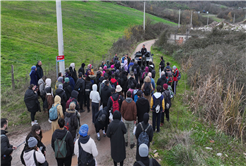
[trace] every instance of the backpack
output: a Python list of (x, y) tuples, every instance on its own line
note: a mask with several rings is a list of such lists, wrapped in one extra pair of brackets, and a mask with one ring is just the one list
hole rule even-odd
[(174, 96), (174, 92), (173, 94), (172, 88), (169, 84), (168, 86), (168, 89), (170, 93), (170, 98), (173, 98)]
[(116, 88), (117, 84), (117, 80), (115, 83), (112, 83), (110, 80), (110, 83), (112, 87), (112, 88)]
[(70, 97), (68, 101), (66, 103), (66, 108), (69, 108), (70, 103), (76, 98), (72, 98)]
[(84, 151), (80, 144), (80, 142), (78, 138), (79, 153), (78, 162), (78, 166), (95, 166), (95, 161), (93, 155)]
[(156, 73), (156, 71), (154, 69), (150, 72), (152, 73), (152, 77), (154, 80)]
[(116, 101), (113, 100), (112, 96), (110, 96), (110, 98), (112, 101), (112, 111), (111, 109), (112, 113), (113, 114), (117, 109), (119, 112), (120, 107), (119, 109), (119, 104), (118, 99), (119, 101), (120, 95)]
[(138, 139), (138, 146), (139, 146), (143, 143), (147, 145), (148, 147), (149, 141), (149, 134), (148, 136), (147, 131), (150, 126), (148, 123), (148, 127), (144, 130), (142, 125), (142, 121), (140, 124), (140, 125), (142, 129), (142, 131), (139, 136)]
[(117, 60), (115, 63), (115, 67), (118, 69), (119, 69), (121, 65), (120, 66), (120, 61)]
[(160, 100), (161, 98), (156, 99), (158, 98), (156, 98), (152, 109), (157, 113), (159, 113), (161, 110), (161, 101)]
[[(71, 130), (71, 121), (74, 117), (75, 114), (72, 115), (68, 117), (69, 116), (65, 116), (64, 121), (65, 119), (65, 124), (64, 128), (66, 128), (68, 132), (69, 131)], [(66, 114), (66, 113), (65, 112), (65, 114)]]
[(55, 105), (57, 106), (51, 105), (53, 106), (49, 109), (49, 119), (52, 121), (56, 121), (58, 118), (57, 107), (59, 104)]
[(135, 66), (133, 69), (134, 75), (135, 75), (139, 74), (137, 72), (137, 68)]
[(178, 76), (177, 79), (180, 80), (181, 78), (181, 72), (178, 72)]
[(135, 86), (134, 83), (134, 79), (129, 79), (129, 83), (127, 88), (129, 89), (133, 86)]
[(138, 98), (137, 92), (139, 91), (137, 91), (135, 94), (133, 90), (133, 99), (135, 103), (137, 102)]
[(144, 88), (143, 92), (144, 90), (144, 95), (147, 96), (149, 96), (151, 93), (151, 87), (149, 82), (147, 84), (146, 82)]
[[(149, 166), (153, 166), (153, 159), (151, 158), (149, 158)], [(137, 163), (141, 166), (145, 166), (142, 161), (137, 161)]]
[(68, 130), (65, 136), (64, 136), (62, 140), (58, 139), (56, 139), (54, 143), (55, 155), (56, 158), (65, 158), (67, 154), (66, 143), (66, 141), (65, 140), (68, 133)]
[(165, 101), (165, 109), (169, 109), (171, 106), (171, 97), (169, 89), (167, 92), (166, 89), (163, 93), (163, 94)]
[(168, 74), (167, 80), (167, 84), (169, 84), (170, 85), (173, 81), (172, 75), (170, 74)]

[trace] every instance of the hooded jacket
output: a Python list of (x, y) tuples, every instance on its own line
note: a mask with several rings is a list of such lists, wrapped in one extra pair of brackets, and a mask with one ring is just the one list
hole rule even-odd
[(34, 158), (34, 151), (35, 153), (37, 162), (39, 163), (43, 163), (45, 162), (45, 158), (44, 154), (40, 151), (40, 148), (38, 151), (34, 150), (28, 150), (24, 151), (23, 160), (24, 158), (25, 164), (27, 166), (36, 166)]
[(178, 81), (179, 71), (177, 68), (174, 70), (173, 77), (173, 81)]
[(70, 84), (66, 82), (63, 84), (63, 88), (65, 91), (67, 99), (66, 102), (71, 96), (71, 94), (72, 90), (70, 85), (68, 85)]
[(145, 70), (145, 72), (143, 72), (142, 77), (142, 79), (144, 79), (146, 75), (147, 73), (148, 75), (149, 69), (146, 65)]
[[(68, 99), (73, 98), (73, 100), (72, 101), (76, 103), (76, 105), (75, 109), (78, 110), (80, 109), (80, 107), (77, 100), (78, 96), (78, 92), (75, 90), (73, 90), (71, 94), (71, 97)], [(67, 104), (66, 107), (67, 109), (69, 106), (67, 108)]]
[(83, 63), (82, 62), (81, 67), (78, 71), (78, 75), (81, 71), (82, 75), (85, 75), (85, 69), (84, 71), (85, 64)]
[(164, 111), (165, 107), (165, 101), (163, 95), (159, 92), (155, 92), (152, 96), (151, 98), (150, 107), (151, 110), (155, 110), (153, 109), (153, 105), (154, 107), (155, 105), (156, 100), (161, 100), (160, 104), (161, 108), (159, 113), (162, 113), (160, 112)]
[(109, 124), (106, 135), (110, 138), (111, 148), (111, 155), (112, 159), (116, 162), (120, 162), (124, 160), (126, 157), (125, 141), (124, 134), (126, 134), (127, 130), (125, 125), (121, 120), (121, 115), (119, 111), (115, 111), (113, 115), (113, 121)]
[(128, 98), (127, 96), (126, 100), (123, 101), (121, 108), (121, 113), (123, 118), (127, 121), (136, 121), (137, 111), (136, 105), (132, 98)]
[(137, 85), (137, 81), (132, 77), (130, 77), (127, 82), (127, 87), (128, 89), (133, 87), (130, 86), (133, 84), (134, 84), (134, 89)]
[(162, 77), (158, 79), (157, 84), (158, 86), (159, 84), (162, 88), (164, 84), (168, 82), (167, 81), (165, 74), (161, 76)]
[(161, 66), (160, 69), (161, 67), (161, 71), (163, 71), (165, 67), (165, 61), (163, 60), (162, 59), (159, 65)]
[(72, 77), (74, 80), (74, 82), (77, 82), (77, 73), (75, 68), (75, 64), (73, 63), (71, 63), (69, 68), (71, 75), (72, 73)]
[(149, 113), (150, 107), (148, 100), (143, 97), (140, 98), (139, 97), (136, 103), (137, 111), (138, 123), (143, 121), (143, 117), (145, 113)]
[[(133, 67), (132, 65), (132, 71), (135, 75), (139, 75), (140, 71), (139, 65), (137, 63), (134, 63)], [(137, 74), (134, 73), (134, 69), (136, 69)]]
[(79, 92), (80, 93), (84, 93), (85, 87), (85, 80), (83, 78), (79, 78), (76, 83), (74, 89), (75, 90)]
[[(106, 121), (108, 116), (108, 112), (107, 114), (108, 110), (107, 107), (102, 108), (104, 109), (98, 111), (95, 115), (95, 120), (96, 118), (94, 125), (95, 125), (96, 133), (98, 133), (101, 128), (103, 130), (105, 126), (106, 124), (107, 126), (107, 122)], [(103, 122), (101, 121), (99, 121), (99, 117), (101, 117), (104, 113), (105, 117), (105, 118)]]
[(66, 109), (66, 105), (67, 97), (65, 91), (62, 89), (57, 89), (56, 91), (56, 95), (60, 96), (61, 100), (61, 104), (63, 109), (63, 113), (65, 113)]
[(80, 136), (79, 139), (78, 138), (75, 142), (74, 154), (78, 157), (76, 158), (79, 158), (79, 153), (78, 140), (80, 144), (80, 145), (84, 151), (88, 153), (93, 155), (94, 159), (98, 154), (98, 151), (94, 140), (87, 135), (88, 136), (84, 137)]
[(38, 78), (36, 70), (35, 72), (36, 66), (32, 66), (30, 76), (30, 84), (33, 84), (37, 86), (38, 84)]
[(75, 84), (75, 79), (74, 81), (73, 77), (69, 76), (69, 83), (71, 87), (72, 90), (74, 90)]
[(100, 98), (101, 96), (101, 102), (105, 107), (107, 105), (109, 97), (111, 96), (111, 88), (110, 87), (105, 85), (102, 90), (101, 93)]
[(32, 89), (32, 88), (29, 87), (25, 93), (24, 100), (25, 103), (28, 111), (31, 112), (37, 112), (39, 109), (39, 104), (37, 92), (36, 94)]
[(38, 80), (43, 77), (43, 70), (41, 66), (37, 64), (36, 66), (37, 68), (37, 72), (36, 70), (37, 74), (37, 78)]
[[(119, 107), (120, 109), (117, 111), (120, 111), (122, 103), (123, 101), (123, 97), (117, 93), (113, 93), (112, 96), (113, 100), (116, 101), (119, 97), (118, 104), (119, 102)], [(113, 101), (111, 100), (111, 96), (108, 100), (107, 107), (109, 109), (111, 109), (113, 104)]]
[(130, 71), (129, 71), (131, 66), (135, 65), (134, 64), (134, 62), (130, 62), (128, 66), (128, 73), (132, 72)]
[(44, 92), (45, 87), (45, 83), (43, 79), (42, 78), (38, 80), (38, 84), (40, 95), (42, 95), (41, 92)]
[(56, 121), (52, 121), (51, 127), (52, 133), (57, 129), (59, 128), (58, 122), (59, 118), (65, 119), (64, 118), (64, 116), (61, 104), (61, 100), (60, 96), (56, 95), (54, 100), (54, 104), (53, 104), (54, 106), (58, 105), (57, 108), (58, 119)]
[(66, 144), (66, 147), (67, 153), (66, 157), (71, 157), (73, 155), (74, 149), (74, 144), (73, 142), (74, 140), (70, 132), (65, 129), (61, 130), (60, 128), (56, 130), (55, 130), (52, 136), (51, 145), (54, 151), (55, 151), (55, 147), (54, 146), (55, 140), (58, 139), (60, 140), (64, 138), (67, 133), (67, 135), (65, 140)]
[(128, 90), (127, 87), (127, 75), (126, 77), (127, 73), (126, 71), (123, 71), (121, 74), (119, 81), (119, 83), (122, 88), (123, 92), (126, 92)]
[(144, 80), (144, 82), (141, 89), (144, 93), (145, 83), (150, 83), (151, 89), (151, 93), (153, 91), (153, 87), (151, 83), (151, 80), (149, 76), (146, 76)]
[(94, 84), (93, 83), (92, 90), (90, 93), (90, 99), (91, 99), (93, 103), (99, 103), (101, 99), (99, 93), (97, 91), (97, 86), (98, 85)]

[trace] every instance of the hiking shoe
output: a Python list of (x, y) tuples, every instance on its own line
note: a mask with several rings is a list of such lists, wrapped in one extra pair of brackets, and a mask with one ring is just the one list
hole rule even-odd
[(90, 109), (88, 109), (88, 114), (90, 111)]
[(32, 126), (38, 123), (32, 122), (31, 122), (31, 126)]
[(161, 127), (165, 124), (163, 123), (161, 123), (160, 126)]
[(100, 136), (98, 137), (97, 135), (97, 140), (100, 141)]
[(128, 142), (125, 142), (125, 146), (127, 147), (128, 146)]
[(130, 148), (133, 149), (135, 145), (135, 143), (134, 143), (130, 145)]

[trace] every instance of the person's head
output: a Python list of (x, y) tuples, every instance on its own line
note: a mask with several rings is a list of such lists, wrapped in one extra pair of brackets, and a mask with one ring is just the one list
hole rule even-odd
[(32, 126), (30, 134), (31, 132), (32, 136), (34, 136), (36, 138), (41, 139), (42, 137), (42, 133), (40, 125), (36, 124)]
[(61, 72), (59, 72), (58, 75), (58, 77), (62, 77), (63, 76)]
[(102, 67), (99, 67), (99, 71), (102, 71)]
[(127, 91), (127, 97), (130, 98), (132, 94), (131, 91)]
[(143, 48), (145, 48), (145, 44), (143, 44)]
[(130, 88), (133, 89), (135, 89), (135, 84), (131, 84)]
[(129, 57), (127, 56), (129, 55), (125, 54), (125, 58)]
[(104, 66), (103, 69), (105, 72), (107, 70), (107, 66)]
[(107, 81), (109, 80), (105, 81), (105, 85), (108, 86), (109, 86), (109, 81)]
[(111, 90), (111, 94), (114, 94), (116, 92), (115, 88), (112, 87)]
[(40, 66), (43, 64), (41, 63), (43, 62), (39, 61), (36, 63)]
[(138, 83), (137, 82), (136, 89), (140, 89), (141, 87), (142, 86)]
[(142, 93), (143, 92), (139, 91), (138, 90), (137, 95), (140, 99), (142, 97)]
[(161, 60), (163, 60), (163, 56), (161, 56)]
[(87, 124), (84, 124), (80, 127), (79, 132), (80, 136), (85, 137), (89, 134), (88, 133), (89, 128)]
[(167, 62), (167, 66), (171, 65), (169, 64), (171, 63)]
[(33, 71), (35, 71), (36, 70), (36, 66), (32, 66), (31, 69)]
[(36, 88), (36, 85), (32, 84), (30, 86), (30, 90), (31, 88), (34, 92)]
[(163, 70), (161, 73), (161, 76), (166, 74), (165, 73)]
[(148, 147), (145, 143), (142, 143), (139, 147), (139, 153), (140, 157), (147, 157), (149, 152)]
[(114, 55), (117, 56), (117, 53)]
[(44, 76), (42, 78), (44, 82), (46, 80), (46, 76)]
[(134, 77), (134, 73), (132, 72), (130, 72), (130, 76), (133, 77)]
[(63, 89), (63, 84), (59, 84), (58, 87), (58, 89)]
[(122, 87), (119, 85), (117, 85), (116, 88), (116, 92), (119, 93), (122, 91)]
[(111, 78), (115, 78), (115, 74), (113, 74), (112, 73)]
[(69, 106), (70, 111), (71, 110), (75, 110), (76, 105), (75, 102), (71, 102)]
[(69, 78), (67, 76), (65, 79), (65, 83), (69, 83)]
[(103, 66), (105, 63), (103, 60), (102, 62)]
[(48, 77), (45, 81), (47, 87), (51, 87), (51, 79), (49, 78)]
[(34, 137), (30, 137), (28, 140), (28, 147), (31, 149), (36, 147), (38, 142), (36, 138)]
[(175, 69), (177, 68), (174, 64), (173, 69), (173, 70), (177, 70)]
[(152, 73), (150, 72), (149, 71), (148, 75), (151, 79), (152, 77)]
[(8, 119), (6, 118), (1, 118), (1, 129), (3, 130), (7, 130), (8, 126)]
[(83, 77), (82, 76), (82, 72), (79, 72), (79, 78)]
[(135, 60), (133, 59), (130, 61), (134, 63)]
[(59, 78), (58, 76), (57, 82), (58, 82), (62, 83), (63, 81), (63, 77), (61, 75)]
[(88, 64), (88, 69), (91, 69), (92, 67), (92, 65), (90, 64)]
[(143, 120), (145, 124), (148, 124), (149, 118), (149, 113), (145, 113), (143, 117)]
[(157, 88), (157, 92), (161, 92), (162, 87), (160, 86), (162, 85), (158, 85)]
[(58, 125), (61, 129), (64, 128), (65, 124), (65, 120), (63, 118), (59, 118), (58, 121)]
[(168, 89), (168, 84), (163, 84), (163, 89), (166, 90)]
[(113, 114), (113, 120), (121, 120), (121, 114), (117, 109)]

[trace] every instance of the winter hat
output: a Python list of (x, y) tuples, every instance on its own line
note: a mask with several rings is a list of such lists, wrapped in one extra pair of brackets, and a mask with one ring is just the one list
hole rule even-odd
[(102, 70), (102, 67), (99, 67), (99, 70)]
[(65, 82), (69, 82), (69, 78), (67, 76), (65, 79)]
[(84, 64), (83, 62), (81, 66), (84, 68), (85, 66), (85, 62)]
[(34, 137), (30, 137), (28, 140), (28, 147), (32, 148), (36, 146), (38, 142), (36, 138)]
[(79, 133), (82, 137), (86, 137), (88, 133), (88, 130), (89, 128), (87, 124), (83, 124), (80, 128), (79, 131)]
[(163, 88), (166, 90), (168, 88), (168, 84), (163, 84)]
[(58, 87), (58, 89), (63, 89), (63, 84), (59, 84)]
[(146, 144), (142, 143), (139, 147), (139, 153), (140, 157), (147, 157), (149, 152), (148, 151), (148, 146)]
[(116, 88), (116, 92), (121, 92), (122, 91), (122, 87), (119, 85), (117, 85)]
[(149, 113), (146, 112), (143, 117), (143, 120), (145, 124), (148, 124), (149, 118)]
[(91, 69), (92, 65), (90, 64), (88, 64), (88, 69)]
[(61, 82), (63, 81), (63, 77), (59, 76), (61, 77), (58, 77), (58, 80), (56, 81)]
[(111, 65), (111, 68), (114, 68), (114, 65)]
[(177, 67), (175, 66), (173, 66), (174, 71)]
[(121, 114), (117, 109), (113, 114), (113, 119), (116, 120), (116, 119), (121, 120)]
[(35, 72), (36, 66), (32, 66), (31, 69), (31, 71), (29, 75), (31, 75), (31, 74), (34, 70)]
[(107, 66), (105, 66), (104, 65), (103, 70), (107, 70)]

